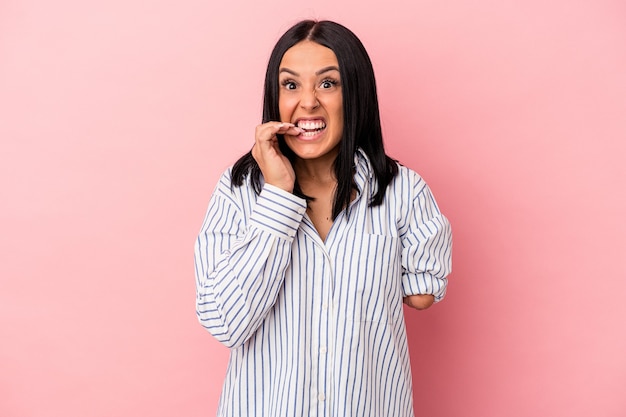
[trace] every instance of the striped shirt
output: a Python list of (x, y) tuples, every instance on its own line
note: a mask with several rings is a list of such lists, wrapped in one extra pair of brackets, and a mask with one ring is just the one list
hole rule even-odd
[(438, 302), (444, 296), (451, 267), (451, 231), (449, 222), (440, 212), (428, 187), (419, 175), (403, 166), (389, 186), (382, 204), (373, 208), (367, 205), (377, 186), (368, 159), (360, 150), (355, 157), (357, 197), (337, 218), (323, 242), (306, 213), (306, 201), (269, 184), (265, 184), (257, 196), (248, 182), (231, 190), (230, 170), (224, 173), (215, 189), (195, 247), (197, 314), (202, 325), (231, 351), (217, 416), (244, 416), (413, 417), (411, 372), (402, 303), (403, 296), (413, 294), (433, 294)]

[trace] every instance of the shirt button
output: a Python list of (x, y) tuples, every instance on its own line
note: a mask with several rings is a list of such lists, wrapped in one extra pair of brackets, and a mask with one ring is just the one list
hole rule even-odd
[(323, 303), (322, 305), (322, 309), (325, 310), (329, 309), (328, 308), (328, 304), (327, 303)]
[(325, 354), (327, 351), (326, 347), (320, 347), (320, 350), (319, 350), (321, 354)]
[(325, 401), (325, 397), (324, 393), (320, 393), (318, 396), (319, 401)]

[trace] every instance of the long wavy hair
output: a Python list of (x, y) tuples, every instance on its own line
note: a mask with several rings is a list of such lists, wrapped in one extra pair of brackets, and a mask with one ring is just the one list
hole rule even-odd
[[(344, 118), (343, 132), (338, 154), (334, 163), (334, 169), (338, 184), (335, 193), (332, 213), (333, 221), (344, 208), (348, 207), (351, 201), (351, 194), (354, 187), (353, 174), (355, 152), (360, 148), (369, 158), (378, 187), (369, 204), (373, 207), (382, 203), (387, 187), (398, 171), (397, 163), (385, 154), (383, 143), (374, 71), (369, 57), (363, 45), (353, 32), (340, 24), (330, 21), (304, 20), (291, 27), (277, 42), (269, 58), (265, 79), (262, 123), (273, 121), (280, 121), (279, 106), (279, 66), (286, 51), (298, 43), (306, 40), (315, 42), (332, 50), (337, 57), (341, 81)], [(248, 175), (256, 194), (261, 193), (261, 170), (249, 151), (233, 165), (231, 186), (241, 186)], [(283, 135), (278, 135), (279, 146), (282, 153), (293, 162), (296, 154), (286, 145)], [(311, 199), (302, 193), (296, 179), (294, 193), (304, 198)]]

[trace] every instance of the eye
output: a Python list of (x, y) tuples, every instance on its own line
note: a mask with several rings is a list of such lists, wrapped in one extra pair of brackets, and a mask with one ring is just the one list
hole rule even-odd
[(326, 79), (321, 82), (320, 87), (323, 89), (327, 89), (331, 88), (337, 84), (337, 81), (330, 79)]
[(284, 80), (286, 81), (282, 81), (281, 84), (284, 88), (288, 90), (292, 90), (296, 89), (297, 86), (295, 82), (291, 80)]

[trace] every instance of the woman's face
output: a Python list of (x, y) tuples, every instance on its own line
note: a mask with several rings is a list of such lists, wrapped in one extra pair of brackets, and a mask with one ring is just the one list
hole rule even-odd
[(325, 157), (335, 158), (338, 152), (343, 130), (343, 110), (341, 82), (337, 58), (332, 50), (312, 41), (303, 41), (286, 50), (279, 67), (279, 109), (281, 121), (292, 123), (306, 131), (297, 136), (285, 135), (286, 144), (301, 159), (309, 160)]

